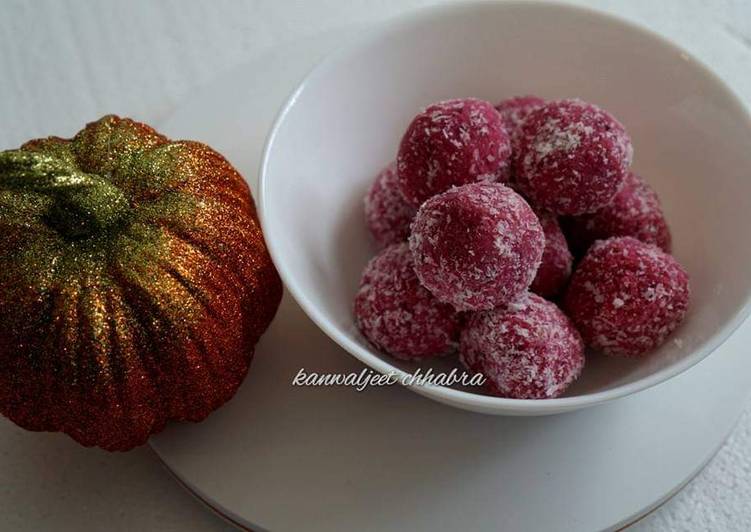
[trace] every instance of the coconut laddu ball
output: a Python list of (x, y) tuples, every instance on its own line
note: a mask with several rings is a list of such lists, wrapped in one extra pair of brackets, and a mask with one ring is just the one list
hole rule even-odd
[(412, 120), (400, 143), (397, 159), (397, 172), (402, 193), (405, 199), (416, 207), (429, 198), (453, 187), (475, 182), (495, 182), (506, 177), (511, 150), (510, 141), (499, 114), (489, 102), (470, 98), (442, 101), (429, 106)]
[(421, 285), (414, 271), (412, 255), (406, 242), (388, 246), (369, 262), (363, 273), (354, 306), (355, 320), (358, 328), (366, 339), (378, 349), (396, 358), (407, 360), (416, 360), (447, 354), (455, 349), (459, 333), (459, 317), (451, 306), (439, 301)]
[(528, 115), (545, 104), (545, 100), (536, 96), (530, 95), (524, 96), (517, 96), (500, 101), (495, 107), (501, 116), (506, 130), (510, 137), (513, 137)]
[(410, 226), (417, 209), (404, 199), (398, 186), (395, 163), (391, 163), (378, 174), (364, 198), (364, 209), (367, 226), (373, 238), (381, 249), (395, 243), (406, 241), (409, 235)]
[(569, 319), (556, 305), (532, 293), (527, 293), (511, 304), (491, 310), (472, 314), (462, 332), (460, 342), (460, 360), (470, 372), (482, 374), (486, 379), (485, 387), (488, 392), (496, 396), (524, 399), (541, 399), (557, 397), (562, 394), (581, 373), (585, 362), (583, 342), (579, 334)]
[[(541, 98), (530, 95), (513, 97), (501, 101), (494, 106), (501, 116), (502, 121), (510, 140), (513, 149), (515, 136), (518, 134), (521, 125), (529, 114), (543, 105), (546, 101)], [(513, 183), (513, 169), (510, 163), (502, 172), (499, 182), (506, 182)]]
[(577, 327), (587, 345), (608, 355), (631, 357), (642, 356), (661, 345), (683, 320), (688, 310), (690, 295), (689, 276), (675, 258), (653, 245), (644, 243), (631, 237), (619, 237), (595, 242), (579, 264), (566, 291), (564, 309)]
[(609, 204), (594, 213), (570, 217), (566, 217), (562, 220), (563, 228), (572, 248), (577, 255), (583, 255), (594, 241), (619, 236), (630, 236), (648, 244), (656, 245), (667, 253), (671, 250), (671, 234), (658, 197), (656, 193), (647, 182), (633, 172), (629, 172), (622, 187)]
[(569, 279), (572, 269), (573, 257), (563, 232), (556, 216), (549, 213), (543, 213), (538, 216), (545, 238), (545, 246), (540, 266), (530, 287), (531, 291), (545, 298), (550, 299), (558, 295)]
[(536, 207), (561, 215), (575, 215), (594, 212), (606, 206), (619, 190), (625, 178), (632, 159), (632, 149), (631, 142), (624, 128), (613, 116), (596, 106), (579, 100), (559, 100), (549, 102), (529, 114), (520, 127), (518, 134), (514, 138), (513, 167), (515, 185)]
[(536, 215), (522, 197), (506, 186), (496, 183), (474, 183), (451, 189), (426, 201), (419, 209), (412, 226), (409, 242), (419, 280), (438, 300), (449, 303), (458, 311), (490, 309), (510, 302), (527, 290), (534, 278), (542, 258), (545, 242), (543, 230)]

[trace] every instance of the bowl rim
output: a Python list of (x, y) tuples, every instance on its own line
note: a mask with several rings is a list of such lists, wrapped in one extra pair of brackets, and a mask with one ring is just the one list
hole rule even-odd
[[(264, 145), (259, 171), (258, 208), (261, 225), (265, 234), (270, 235), (268, 187), (270, 182), (269, 163), (277, 136), (288, 114), (307, 86), (327, 73), (344, 59), (381, 40), (390, 33), (434, 18), (445, 17), (455, 13), (484, 9), (496, 9), (505, 10), (550, 8), (574, 12), (620, 26), (626, 30), (640, 34), (663, 47), (669, 48), (711, 80), (724, 97), (735, 106), (751, 132), (751, 114), (745, 104), (727, 84), (705, 64), (683, 48), (654, 31), (622, 17), (596, 9), (548, 0), (493, 2), (475, 0), (459, 4), (445, 4), (414, 9), (392, 18), (375, 23), (362, 35), (344, 42), (315, 65), (299, 83), (277, 114)], [(437, 385), (411, 385), (405, 387), (421, 395), (460, 408), (504, 415), (530, 415), (551, 414), (601, 404), (645, 390), (669, 380), (694, 366), (720, 347), (745, 320), (751, 312), (751, 289), (744, 305), (720, 328), (709, 338), (704, 346), (674, 363), (638, 380), (601, 391), (574, 396), (545, 399), (512, 399), (480, 394)], [(266, 243), (273, 261), (290, 293), (306, 314), (324, 333), (347, 352), (368, 366), (382, 373), (395, 374), (400, 382), (408, 373), (357, 344), (345, 335), (306, 294), (296, 280), (275, 241), (267, 238)]]

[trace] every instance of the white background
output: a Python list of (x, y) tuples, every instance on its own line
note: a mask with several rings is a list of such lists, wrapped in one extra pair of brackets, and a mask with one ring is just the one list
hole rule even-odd
[[(411, 8), (434, 3), (427, 0), (272, 0), (203, 2), (170, 0), (158, 2), (30, 1), (0, 0), (0, 149), (13, 148), (29, 138), (51, 135), (70, 136), (88, 121), (110, 112), (153, 123), (169, 115), (186, 95), (224, 71), (249, 60), (277, 45), (353, 23), (381, 20)], [(80, 448), (63, 435), (27, 433), (0, 418), (0, 530), (175, 530), (217, 531), (230, 529), (180, 489), (146, 447), (122, 455)], [(650, 27), (675, 41), (710, 66), (751, 106), (751, 0), (576, 1), (614, 13)], [(674, 499), (632, 528), (641, 531), (686, 530), (751, 530), (751, 415), (747, 411), (731, 438), (708, 467)]]

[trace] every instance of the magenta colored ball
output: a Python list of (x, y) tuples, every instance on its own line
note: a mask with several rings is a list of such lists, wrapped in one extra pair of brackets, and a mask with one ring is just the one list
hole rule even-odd
[(530, 288), (532, 292), (549, 299), (555, 297), (561, 290), (566, 283), (571, 273), (573, 258), (568, 246), (567, 241), (555, 216), (551, 214), (543, 214), (538, 216), (545, 236), (545, 245), (541, 263)]
[(522, 197), (506, 186), (496, 183), (475, 183), (451, 189), (423, 203), (416, 216), (409, 241), (414, 258), (416, 271), (421, 283), (441, 301), (452, 304), (458, 311), (490, 309), (511, 302), (528, 288), (534, 278), (542, 257), (545, 242), (544, 233), (536, 215)]
[(594, 241), (619, 236), (630, 236), (646, 243), (655, 245), (669, 253), (671, 246), (671, 236), (667, 222), (663, 214), (660, 201), (654, 190), (642, 179), (634, 173), (629, 172), (621, 189), (609, 204), (595, 213), (565, 218), (562, 222), (572, 248), (578, 256), (583, 254)]
[(688, 274), (675, 259), (655, 246), (641, 242), (631, 237), (619, 237), (594, 242), (573, 275), (565, 296), (564, 308), (579, 330), (588, 345), (609, 355), (632, 357), (641, 356), (661, 345), (683, 320), (688, 309), (690, 295)]
[(404, 199), (398, 186), (395, 163), (392, 163), (380, 172), (374, 181), (364, 199), (364, 208), (367, 225), (376, 243), (382, 248), (395, 243), (406, 241), (409, 235), (411, 221), (412, 221), (417, 210)]
[(460, 359), (470, 372), (483, 374), (486, 379), (486, 388), (489, 393), (503, 397), (526, 399), (541, 399), (557, 397), (580, 375), (585, 362), (583, 341), (570, 320), (552, 303), (532, 293), (523, 296), (514, 304), (473, 314), (462, 332), (460, 342)]
[(495, 107), (501, 116), (505, 128), (510, 137), (514, 136), (516, 131), (530, 113), (541, 107), (545, 104), (545, 100), (536, 96), (528, 95), (526, 96), (519, 96), (506, 99), (498, 103)]
[(547, 103), (527, 116), (514, 140), (513, 168), (516, 186), (539, 208), (563, 215), (575, 215), (597, 211), (609, 203), (621, 187), (632, 158), (632, 146), (624, 127), (608, 113), (594, 105), (578, 100), (561, 100)]
[(421, 286), (414, 271), (412, 256), (406, 243), (398, 243), (388, 247), (370, 261), (363, 272), (359, 290), (355, 299), (354, 312), (357, 325), (362, 334), (378, 349), (397, 358), (405, 360), (415, 360), (447, 354), (455, 349), (459, 331), (459, 318), (451, 306), (441, 303), (427, 290)]
[(429, 198), (452, 187), (480, 181), (493, 182), (506, 177), (511, 149), (509, 140), (500, 116), (490, 103), (475, 99), (457, 99), (437, 103), (428, 107), (414, 118), (403, 137), (398, 150), (397, 165), (399, 180), (403, 196), (416, 207)]

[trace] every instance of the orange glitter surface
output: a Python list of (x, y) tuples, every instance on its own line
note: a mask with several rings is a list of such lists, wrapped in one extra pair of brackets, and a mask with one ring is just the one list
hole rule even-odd
[(48, 138), (29, 142), (20, 149), (0, 152), (0, 412), (29, 430), (63, 431), (83, 445), (123, 451), (142, 444), (170, 420), (199, 421), (232, 397), (247, 373), (256, 343), (273, 318), (281, 299), (282, 285), (266, 249), (252, 197), (241, 175), (219, 154), (200, 142), (170, 141), (144, 124), (110, 115), (88, 125), (72, 139)]

